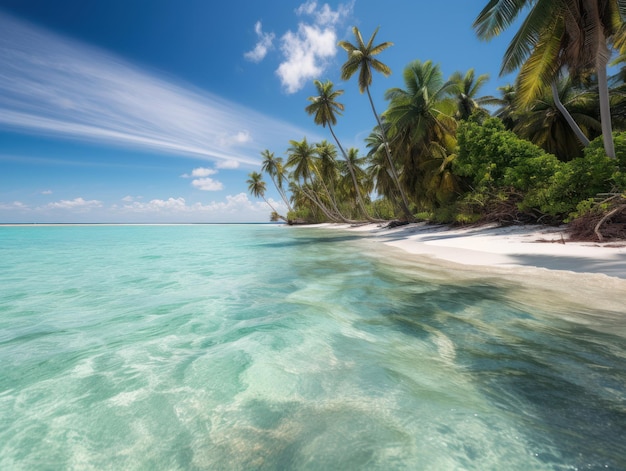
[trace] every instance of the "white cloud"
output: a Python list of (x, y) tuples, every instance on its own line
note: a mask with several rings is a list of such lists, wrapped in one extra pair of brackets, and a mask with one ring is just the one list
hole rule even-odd
[(223, 183), (208, 177), (218, 173), (218, 170), (204, 167), (199, 167), (192, 170), (191, 175), (187, 174), (180, 175), (184, 178), (194, 178), (191, 183), (191, 185), (200, 190), (205, 191), (219, 191), (223, 189)]
[[(163, 221), (172, 220), (177, 222), (196, 221), (243, 222), (264, 222), (269, 220), (271, 209), (263, 202), (251, 201), (246, 193), (240, 193), (235, 195), (229, 195), (222, 201), (215, 201), (205, 204), (199, 202), (189, 203), (183, 198), (154, 199), (148, 202), (134, 202), (118, 208), (113, 208), (118, 217), (125, 215), (135, 222), (141, 216), (146, 219)], [(279, 211), (284, 211), (284, 207), (277, 201), (269, 200)]]
[(316, 1), (308, 1), (296, 9), (296, 13), (300, 16), (309, 16), (313, 17), (313, 23), (300, 22), (296, 32), (289, 31), (281, 37), (281, 50), (285, 59), (279, 66), (276, 72), (287, 93), (294, 93), (302, 89), (306, 82), (318, 77), (323, 73), (331, 58), (337, 54), (337, 35), (335, 29), (340, 22), (351, 13), (353, 3), (340, 5), (336, 11), (332, 10), (327, 3), (319, 7)]
[[(4, 203), (0, 202), (0, 220), (13, 220), (17, 222), (93, 222), (105, 220), (116, 222), (127, 222), (131, 223), (146, 222), (268, 222), (272, 210), (261, 200), (251, 201), (246, 193), (242, 193), (226, 196), (223, 200), (206, 203), (196, 202), (187, 202), (183, 197), (171, 197), (164, 199), (153, 199), (146, 202), (137, 200), (142, 197), (127, 196), (122, 199), (123, 203), (106, 207), (102, 202), (80, 198), (72, 200), (64, 200), (51, 204), (32, 208), (21, 202)], [(270, 203), (281, 213), (287, 211), (283, 203), (270, 198)]]
[(57, 202), (53, 202), (46, 205), (46, 208), (55, 209), (85, 210), (93, 208), (99, 208), (103, 206), (102, 202), (97, 200), (86, 200), (81, 197), (79, 197), (72, 200), (61, 200)]
[(277, 121), (244, 107), (185, 84), (177, 84), (141, 70), (103, 51), (63, 38), (0, 13), (0, 64), (10, 64), (2, 69), (0, 84), (0, 128), (73, 139), (102, 142), (127, 148), (141, 148), (174, 155), (199, 157), (216, 162), (236, 160), (241, 164), (259, 165), (258, 148), (270, 148), (276, 142), (283, 142), (306, 133), (287, 123)]
[(258, 40), (253, 50), (245, 53), (244, 57), (249, 60), (256, 63), (260, 62), (264, 59), (268, 52), (273, 46), (273, 42), (275, 37), (275, 33), (263, 33), (262, 29), (262, 25), (259, 20), (255, 25), (255, 32), (257, 36)]
[(191, 176), (194, 177), (207, 177), (211, 175), (217, 174), (217, 170), (212, 169), (208, 168), (200, 167), (192, 170)]
[(225, 161), (217, 162), (216, 167), (220, 169), (235, 169), (239, 168), (240, 165), (238, 161), (234, 160), (227, 160)]
[(49, 195), (53, 193), (52, 190), (44, 190), (40, 192), (42, 193), (40, 194), (45, 195)]
[(300, 90), (310, 80), (321, 75), (326, 66), (326, 60), (336, 55), (336, 47), (337, 37), (335, 31), (331, 29), (322, 29), (314, 25), (299, 24), (298, 33), (288, 32), (281, 38), (281, 49), (287, 59), (279, 65), (276, 72), (285, 88), (287, 93), (294, 93)]
[(220, 145), (225, 148), (229, 148), (233, 146), (246, 144), (252, 141), (252, 137), (249, 132), (244, 130), (245, 131), (239, 131), (236, 133), (223, 136), (220, 141)]
[(13, 201), (15, 202), (8, 203), (4, 203), (0, 202), (0, 210), (7, 210), (11, 211), (16, 210), (29, 210), (30, 208), (25, 204), (19, 201)]
[(207, 177), (208, 178), (202, 178), (196, 179), (192, 181), (192, 185), (200, 190), (205, 191), (219, 191), (223, 189), (223, 184), (220, 182)]

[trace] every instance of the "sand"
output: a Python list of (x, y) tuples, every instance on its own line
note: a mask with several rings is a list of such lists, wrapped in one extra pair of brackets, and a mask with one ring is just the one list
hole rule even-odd
[(626, 243), (569, 242), (563, 227), (529, 226), (452, 228), (421, 223), (416, 223), (394, 228), (386, 228), (382, 225), (372, 224), (354, 226), (337, 224), (324, 224), (316, 226), (334, 228), (357, 232), (374, 240), (401, 249), (410, 254), (421, 255), (462, 265), (478, 267), (530, 267), (579, 273), (603, 274), (610, 277), (626, 279)]

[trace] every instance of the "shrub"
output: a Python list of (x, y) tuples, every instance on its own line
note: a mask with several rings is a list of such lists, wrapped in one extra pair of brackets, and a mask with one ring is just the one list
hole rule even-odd
[(508, 170), (523, 162), (525, 166), (530, 159), (546, 156), (544, 151), (528, 141), (521, 139), (512, 132), (506, 130), (501, 120), (497, 118), (488, 118), (481, 124), (475, 121), (470, 121), (460, 124), (457, 135), (459, 148), (458, 156), (453, 163), (453, 170), (456, 174), (467, 178), (469, 185), (476, 191), (483, 191), (490, 188), (498, 188), (511, 185), (509, 180), (517, 182), (515, 188), (527, 188), (532, 186), (532, 181), (518, 180), (525, 176), (524, 172), (505, 178)]

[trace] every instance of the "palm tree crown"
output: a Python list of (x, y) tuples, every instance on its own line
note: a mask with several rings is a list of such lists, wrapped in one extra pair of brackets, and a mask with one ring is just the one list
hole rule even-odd
[(307, 99), (312, 103), (304, 109), (310, 115), (314, 115), (314, 124), (321, 125), (325, 128), (327, 124), (335, 125), (337, 121), (336, 116), (341, 115), (344, 109), (344, 105), (335, 100), (345, 92), (342, 90), (333, 90), (333, 83), (330, 81), (322, 82), (316, 79), (314, 82), (318, 92), (318, 96), (312, 96)]
[(359, 29), (355, 26), (353, 29), (357, 44), (354, 45), (347, 41), (341, 41), (338, 43), (348, 54), (348, 59), (343, 65), (341, 71), (341, 76), (342, 80), (348, 80), (359, 70), (359, 74), (358, 83), (361, 94), (368, 89), (372, 82), (372, 69), (386, 76), (391, 75), (391, 69), (385, 64), (373, 57), (394, 44), (390, 42), (386, 42), (373, 46), (374, 40), (379, 28), (375, 30), (367, 44), (364, 43)]
[[(523, 104), (528, 104), (539, 95), (544, 87), (552, 83), (554, 97), (558, 103), (557, 77), (566, 66), (571, 76), (575, 77), (591, 70), (597, 73), (605, 150), (608, 156), (615, 158), (615, 154), (611, 134), (611, 121), (606, 69), (610, 54), (608, 43), (612, 40), (621, 41), (626, 10), (626, 0), (490, 0), (475, 20), (474, 27), (480, 39), (489, 39), (499, 34), (514, 22), (523, 9), (530, 8), (529, 13), (511, 42), (505, 54), (502, 66), (503, 73), (520, 69), (518, 80), (518, 97)], [(570, 119), (570, 126), (576, 124)], [(563, 113), (565, 108), (559, 107)]]

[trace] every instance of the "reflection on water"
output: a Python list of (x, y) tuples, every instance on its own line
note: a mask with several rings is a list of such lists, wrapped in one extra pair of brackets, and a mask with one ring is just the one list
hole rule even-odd
[(626, 469), (626, 403), (625, 280), (534, 272), (445, 267), (354, 237), (321, 231), (264, 226), (157, 226), (150, 227), (0, 228), (0, 280), (8, 289), (0, 293), (0, 444), (0, 469), (495, 469)]

